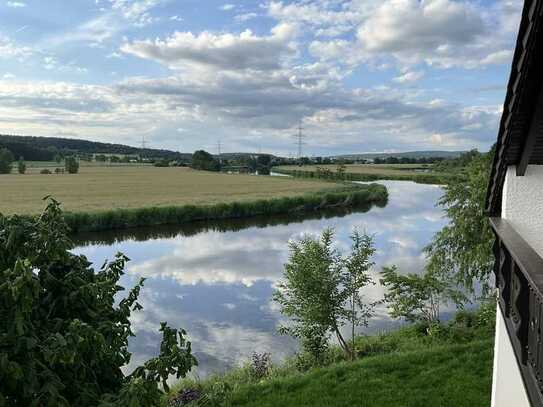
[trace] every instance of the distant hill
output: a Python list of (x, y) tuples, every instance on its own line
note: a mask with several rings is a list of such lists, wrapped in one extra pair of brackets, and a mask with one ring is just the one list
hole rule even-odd
[(404, 158), (431, 158), (429, 157), (438, 158), (455, 158), (461, 155), (467, 151), (451, 151), (429, 150), (424, 151), (416, 151), (393, 153), (370, 153), (350, 154), (334, 156), (333, 158), (354, 159), (366, 159), (385, 158), (389, 157)]
[(82, 154), (137, 155), (147, 158), (171, 159), (173, 160), (188, 159), (193, 155), (164, 149), (139, 148), (120, 144), (115, 144), (76, 139), (49, 137), (21, 136), (8, 135), (0, 135), (0, 148), (4, 147), (9, 149), (17, 157), (22, 156), (25, 160), (45, 161), (52, 160), (56, 154)]

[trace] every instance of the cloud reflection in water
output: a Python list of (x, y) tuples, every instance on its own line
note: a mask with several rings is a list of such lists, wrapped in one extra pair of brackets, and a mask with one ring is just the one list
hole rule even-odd
[[(295, 351), (296, 343), (291, 338), (278, 336), (275, 329), (282, 317), (270, 300), (275, 283), (281, 278), (283, 266), (288, 257), (288, 241), (309, 234), (317, 235), (327, 226), (335, 229), (338, 248), (346, 252), (350, 246), (349, 236), (354, 227), (374, 235), (377, 249), (374, 272), (375, 277), (383, 265), (396, 264), (402, 272), (421, 272), (426, 262), (421, 250), (447, 221), (435, 205), (443, 190), (436, 186), (394, 181), (381, 182), (389, 188), (389, 204), (383, 208), (374, 207), (368, 213), (353, 213), (342, 217), (306, 220), (302, 222), (263, 227), (249, 227), (235, 231), (205, 231), (189, 236), (170, 234), (164, 238), (155, 238), (145, 241), (128, 240), (107, 244), (94, 244), (78, 247), (75, 252), (86, 255), (94, 264), (101, 264), (105, 258), (112, 258), (117, 251), (123, 251), (131, 260), (121, 283), (130, 287), (141, 277), (147, 278), (141, 297), (144, 310), (134, 314), (132, 319), (136, 336), (129, 345), (134, 357), (128, 370), (157, 353), (160, 339), (158, 332), (160, 321), (167, 321), (173, 327), (182, 327), (187, 330), (200, 363), (198, 374), (202, 377), (211, 372), (221, 371), (248, 358), (253, 351), (271, 352), (275, 359), (281, 359)], [(368, 330), (376, 330), (391, 325), (385, 309), (381, 308)], [(378, 284), (367, 289), (365, 294), (371, 301), (381, 299), (384, 291)]]

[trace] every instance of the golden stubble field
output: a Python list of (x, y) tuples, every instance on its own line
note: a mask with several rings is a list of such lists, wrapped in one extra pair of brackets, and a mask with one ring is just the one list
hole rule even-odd
[(41, 212), (44, 205), (42, 198), (48, 194), (62, 202), (64, 209), (70, 211), (96, 211), (120, 208), (132, 208), (192, 204), (209, 204), (287, 196), (337, 187), (333, 184), (314, 180), (303, 180), (280, 177), (271, 177), (203, 172), (181, 167), (163, 168), (148, 166), (118, 167), (89, 167), (81, 166), (79, 174), (52, 174), (48, 175), (33, 173), (21, 175), (15, 173), (8, 175), (0, 175), (0, 213), (9, 214), (33, 214)]

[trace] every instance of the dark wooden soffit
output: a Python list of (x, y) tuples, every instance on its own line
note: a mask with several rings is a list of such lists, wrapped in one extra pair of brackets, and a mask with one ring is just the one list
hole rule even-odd
[(494, 160), (487, 191), (486, 212), (493, 216), (498, 216), (501, 211), (501, 198), (507, 165), (517, 165), (517, 174), (523, 175), (528, 164), (543, 164), (543, 95), (542, 91), (543, 77), (543, 0), (525, 0), (509, 81), (500, 124)]

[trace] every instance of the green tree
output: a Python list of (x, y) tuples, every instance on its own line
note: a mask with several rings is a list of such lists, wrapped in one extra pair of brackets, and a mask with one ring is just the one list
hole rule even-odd
[(60, 153), (56, 153), (54, 157), (54, 160), (58, 163), (60, 163), (62, 161), (63, 157)]
[(14, 157), (10, 150), (9, 150), (5, 148), (1, 148), (0, 151), (0, 174), (7, 174), (11, 173), (12, 168), (12, 164), (14, 160)]
[(24, 157), (20, 157), (18, 163), (18, 170), (19, 174), (24, 174), (26, 171), (26, 164), (23, 158)]
[(271, 157), (268, 155), (259, 155), (257, 158), (257, 162), (258, 174), (261, 175), (268, 175), (270, 174), (271, 164)]
[(364, 326), (371, 315), (371, 306), (363, 303), (360, 290), (371, 281), (368, 271), (372, 264), (369, 260), (374, 251), (371, 238), (355, 233), (353, 237), (353, 243), (351, 255), (345, 258), (333, 246), (333, 230), (326, 229), (319, 240), (306, 236), (299, 242), (291, 242), (289, 260), (285, 266), (283, 279), (279, 284), (273, 298), (280, 305), (282, 313), (291, 319), (292, 324), (280, 328), (281, 333), (291, 335), (300, 339), (304, 350), (312, 356), (317, 363), (321, 361), (327, 348), (330, 334), (335, 334), (344, 352), (353, 358), (353, 351), (341, 333), (341, 327), (346, 323)]
[(203, 150), (195, 151), (192, 157), (192, 168), (199, 170), (214, 171), (219, 171), (220, 167), (219, 162), (209, 153)]
[(456, 303), (460, 303), (465, 300), (464, 295), (457, 288), (456, 283), (446, 281), (441, 274), (437, 273), (427, 272), (420, 274), (411, 273), (404, 275), (400, 274), (395, 266), (390, 267), (384, 267), (381, 276), (380, 282), (387, 290), (384, 296), (384, 302), (388, 305), (389, 313), (392, 318), (404, 318), (408, 321), (413, 322), (415, 321), (424, 322), (431, 325), (440, 321), (440, 306), (451, 300)]
[(131, 355), (128, 349), (128, 338), (133, 335), (130, 320), (131, 313), (142, 309), (138, 299), (143, 283), (143, 278), (123, 298), (119, 295), (124, 289), (119, 283), (128, 259), (119, 253), (114, 261), (107, 263), (98, 271), (93, 270), (85, 257), (71, 254), (72, 244), (67, 236), (68, 230), (58, 203), (52, 199), (41, 216), (34, 218), (0, 215), (0, 406), (91, 406), (110, 407), (132, 406), (136, 407), (159, 406), (163, 395), (159, 383), (168, 391), (167, 380), (169, 376), (183, 377), (197, 363), (191, 352), (191, 344), (185, 340), (185, 331), (173, 329), (162, 323), (160, 328), (163, 338), (159, 354), (125, 377), (121, 369), (130, 362)]
[(75, 157), (73, 156), (69, 156), (65, 158), (65, 170), (70, 174), (74, 174), (78, 173), (79, 167), (79, 163)]
[(369, 320), (373, 314), (373, 304), (369, 304), (365, 302), (361, 290), (366, 286), (374, 282), (369, 274), (371, 267), (375, 264), (370, 260), (375, 253), (373, 237), (366, 234), (361, 234), (356, 228), (351, 236), (352, 245), (351, 248), (351, 254), (345, 259), (345, 272), (343, 282), (343, 288), (347, 300), (348, 306), (344, 313), (351, 326), (351, 358), (354, 359), (355, 353), (355, 328), (358, 326), (367, 326)]
[(470, 151), (470, 159), (465, 165), (462, 177), (452, 179), (450, 183), (444, 187), (445, 191), (439, 202), (449, 220), (449, 224), (444, 227), (434, 237), (432, 242), (424, 249), (429, 259), (427, 269), (432, 273), (439, 273), (472, 291), (477, 283), (481, 283), (484, 288), (488, 288), (488, 281), (492, 270), (493, 262), (492, 245), (494, 238), (487, 217), (484, 212), (487, 187), (494, 149), (485, 155)]

